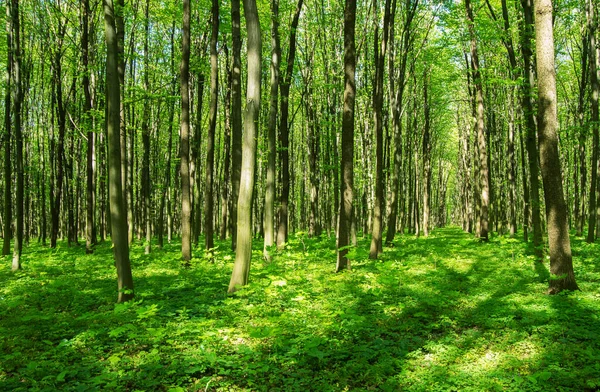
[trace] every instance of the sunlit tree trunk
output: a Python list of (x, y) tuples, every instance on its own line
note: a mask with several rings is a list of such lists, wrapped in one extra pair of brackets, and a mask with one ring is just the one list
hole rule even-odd
[(12, 38), (12, 59), (13, 63), (12, 67), (13, 79), (11, 86), (13, 106), (13, 111), (16, 154), (16, 196), (15, 200), (16, 224), (16, 229), (14, 241), (12, 265), (12, 271), (21, 269), (21, 257), (23, 245), (24, 215), (24, 173), (23, 150), (23, 140), (21, 118), (22, 95), (21, 74), (21, 48), (20, 27), (19, 0), (11, 0)]
[(268, 157), (266, 182), (265, 187), (264, 224), (264, 242), (263, 255), (266, 260), (270, 260), (269, 248), (273, 246), (275, 241), (274, 222), (275, 179), (276, 161), (276, 141), (278, 102), (278, 97), (280, 77), (280, 60), (281, 54), (279, 32), (279, 0), (271, 0), (271, 42), (272, 46), (271, 53), (270, 76), (270, 104), (267, 141)]
[(11, 105), (11, 92), (12, 86), (11, 82), (12, 76), (12, 37), (11, 14), (11, 3), (6, 1), (6, 22), (7, 44), (6, 78), (5, 93), (5, 129), (3, 134), (4, 152), (4, 209), (3, 250), (2, 255), (7, 256), (10, 252), (10, 243), (12, 236), (12, 173), (11, 150), (11, 130), (12, 126)]
[(557, 100), (554, 51), (552, 4), (552, 0), (535, 0), (535, 26), (538, 85), (538, 136), (540, 151), (540, 163), (543, 180), (547, 219), (551, 277), (549, 283), (549, 293), (554, 294), (564, 290), (578, 290), (573, 270), (567, 215), (567, 207), (564, 199), (561, 170), (558, 148)]
[(181, 119), (180, 142), (180, 156), (181, 196), (182, 200), (181, 215), (182, 257), (182, 259), (186, 265), (191, 259), (191, 216), (190, 183), (189, 148), (190, 130), (189, 93), (189, 70), (190, 48), (190, 0), (183, 0), (183, 23), (182, 46), (182, 55), (180, 71), (181, 85)]
[(252, 226), (251, 211), (256, 160), (257, 137), (261, 90), (261, 33), (258, 13), (255, 0), (243, 0), (246, 21), (247, 37), (247, 70), (247, 94), (244, 125), (242, 164), (239, 199), (238, 200), (236, 257), (228, 289), (230, 293), (236, 291), (239, 287), (247, 284), (249, 275), (252, 249)]
[(232, 125), (232, 191), (231, 195), (232, 199), (231, 217), (232, 225), (232, 249), (235, 250), (237, 241), (237, 210), (240, 184), (242, 153), (242, 116), (241, 93), (241, 42), (240, 19), (240, 0), (231, 0), (231, 7), (232, 31), (232, 54), (233, 58), (232, 81), (231, 85), (232, 93), (231, 121)]
[(356, 0), (345, 0), (344, 17), (344, 98), (342, 125), (342, 149), (341, 170), (342, 176), (340, 196), (340, 206), (337, 248), (337, 258), (336, 273), (351, 268), (350, 260), (347, 258), (351, 237), (353, 202), (354, 174), (354, 119), (356, 86), (355, 81), (356, 57), (355, 34), (356, 8)]
[(106, 67), (106, 96), (107, 114), (106, 125), (108, 141), (108, 173), (111, 223), (111, 236), (118, 282), (118, 302), (128, 301), (133, 298), (133, 281), (129, 258), (129, 249), (126, 216), (124, 205), (121, 171), (120, 120), (120, 87), (118, 75), (118, 61), (117, 36), (115, 26), (113, 0), (104, 0), (104, 10), (105, 36), (107, 48)]

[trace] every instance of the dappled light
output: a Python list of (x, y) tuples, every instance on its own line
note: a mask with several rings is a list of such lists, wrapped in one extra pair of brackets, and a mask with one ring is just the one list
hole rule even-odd
[[(600, 340), (596, 332), (599, 312), (596, 284), (600, 279), (600, 266), (594, 256), (599, 246), (574, 241), (575, 268), (582, 291), (553, 296), (544, 295), (548, 280), (547, 264), (537, 263), (520, 240), (494, 237), (484, 244), (455, 228), (434, 230), (428, 238), (398, 237), (394, 248), (387, 248), (379, 261), (368, 260), (367, 238), (360, 239), (359, 246), (348, 251), (354, 270), (334, 274), (335, 244), (333, 237), (307, 238), (303, 233), (291, 237), (284, 250), (273, 254), (272, 263), (254, 262), (249, 285), (229, 296), (226, 292), (233, 256), (225, 242), (216, 241), (215, 262), (194, 258), (189, 269), (180, 269), (178, 242), (145, 256), (143, 244), (132, 246), (131, 259), (137, 285), (136, 301), (115, 305), (114, 269), (108, 244), (99, 246), (94, 255), (84, 255), (75, 248), (61, 248), (60, 257), (52, 250), (35, 247), (24, 258), (23, 270), (12, 277), (7, 264), (2, 266), (0, 329), (1, 333), (0, 390), (317, 390), (372, 389), (417, 391), (446, 390), (574, 390), (593, 390), (600, 386)], [(263, 248), (260, 244), (252, 251), (258, 260)]]

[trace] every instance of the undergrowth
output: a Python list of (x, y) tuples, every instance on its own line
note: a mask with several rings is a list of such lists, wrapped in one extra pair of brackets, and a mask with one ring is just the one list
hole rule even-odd
[(498, 237), (483, 245), (455, 228), (436, 230), (429, 238), (398, 236), (394, 248), (386, 248), (381, 261), (368, 261), (366, 237), (351, 251), (352, 271), (335, 275), (335, 242), (333, 238), (310, 239), (301, 233), (291, 238), (285, 250), (276, 253), (268, 265), (261, 258), (262, 243), (256, 240), (249, 286), (228, 297), (226, 292), (234, 257), (227, 242), (217, 242), (213, 264), (198, 250), (190, 268), (181, 268), (179, 243), (173, 243), (144, 256), (142, 244), (132, 246), (131, 255), (137, 298), (131, 303), (116, 304), (116, 277), (109, 243), (100, 244), (93, 255), (85, 255), (84, 247), (68, 247), (64, 244), (53, 250), (32, 243), (23, 253), (24, 269), (12, 274), (8, 256), (0, 267), (0, 390), (79, 391), (101, 390), (154, 391), (329, 391), (352, 390), (420, 391), (591, 391), (600, 389), (600, 308), (598, 247), (573, 238), (575, 272), (581, 292), (547, 296), (548, 265), (535, 263), (522, 241)]

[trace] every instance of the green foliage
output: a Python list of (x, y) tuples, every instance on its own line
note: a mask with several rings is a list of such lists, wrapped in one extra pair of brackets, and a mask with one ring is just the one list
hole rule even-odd
[[(531, 260), (522, 241), (495, 236), (489, 244), (482, 244), (456, 229), (443, 229), (426, 238), (398, 237), (394, 248), (386, 249), (382, 261), (369, 261), (364, 240), (349, 251), (353, 259), (352, 273), (334, 274), (335, 239), (324, 237), (291, 236), (284, 252), (274, 253), (272, 263), (254, 262), (249, 285), (230, 296), (225, 295), (233, 258), (226, 243), (219, 243), (211, 253), (213, 264), (203, 257), (193, 258), (191, 268), (181, 269), (177, 242), (146, 256), (140, 243), (132, 247), (132, 264), (137, 286), (135, 301), (115, 305), (116, 290), (110, 245), (99, 245), (94, 255), (84, 255), (81, 248), (61, 246), (57, 251), (32, 246), (24, 257), (24, 270), (11, 274), (9, 263), (3, 263), (0, 275), (0, 390), (67, 390), (158, 390), (167, 391), (230, 390), (334, 391), (341, 390), (475, 391), (587, 391), (600, 387), (600, 338), (597, 333), (600, 297), (595, 288), (600, 280), (600, 267), (597, 262), (598, 246), (574, 239), (575, 271), (582, 291), (559, 296), (545, 296), (549, 274), (544, 266)], [(256, 243), (255, 260), (260, 260), (262, 244)]]

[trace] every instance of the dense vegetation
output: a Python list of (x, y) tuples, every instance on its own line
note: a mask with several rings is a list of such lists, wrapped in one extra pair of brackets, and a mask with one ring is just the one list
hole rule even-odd
[(6, 0), (6, 39), (0, 40), (4, 108), (0, 146), (3, 168), (0, 179), (2, 255), (0, 270), (0, 389), (13, 390), (474, 390), (599, 390), (600, 383), (597, 286), (600, 276), (596, 240), (600, 235), (600, 8), (595, 0), (230, 0)]
[[(404, 237), (377, 262), (369, 261), (365, 245), (351, 252), (353, 272), (335, 275), (331, 264), (336, 252), (334, 240), (325, 236), (309, 239), (302, 232), (291, 238), (285, 250), (274, 256), (272, 263), (254, 263), (249, 286), (229, 297), (226, 293), (233, 255), (225, 242), (218, 242), (214, 264), (198, 257), (187, 270), (179, 267), (179, 243), (167, 245), (163, 250), (144, 256), (142, 245), (132, 247), (132, 264), (138, 284), (136, 301), (114, 305), (113, 265), (108, 243), (101, 244), (93, 255), (85, 255), (77, 248), (48, 249), (36, 246), (24, 256), (27, 270), (11, 274), (7, 265), (2, 266), (0, 296), (0, 390), (272, 390), (291, 391), (310, 390), (505, 391), (591, 391), (600, 387), (600, 337), (596, 331), (600, 319), (598, 247), (575, 239), (576, 271), (582, 291), (559, 296), (545, 296), (548, 274), (546, 267), (534, 261), (523, 241), (492, 236), (489, 244), (482, 244), (455, 228), (437, 230), (427, 238)], [(263, 248), (255, 246), (257, 260)], [(368, 238), (361, 238), (359, 244), (366, 245)]]

